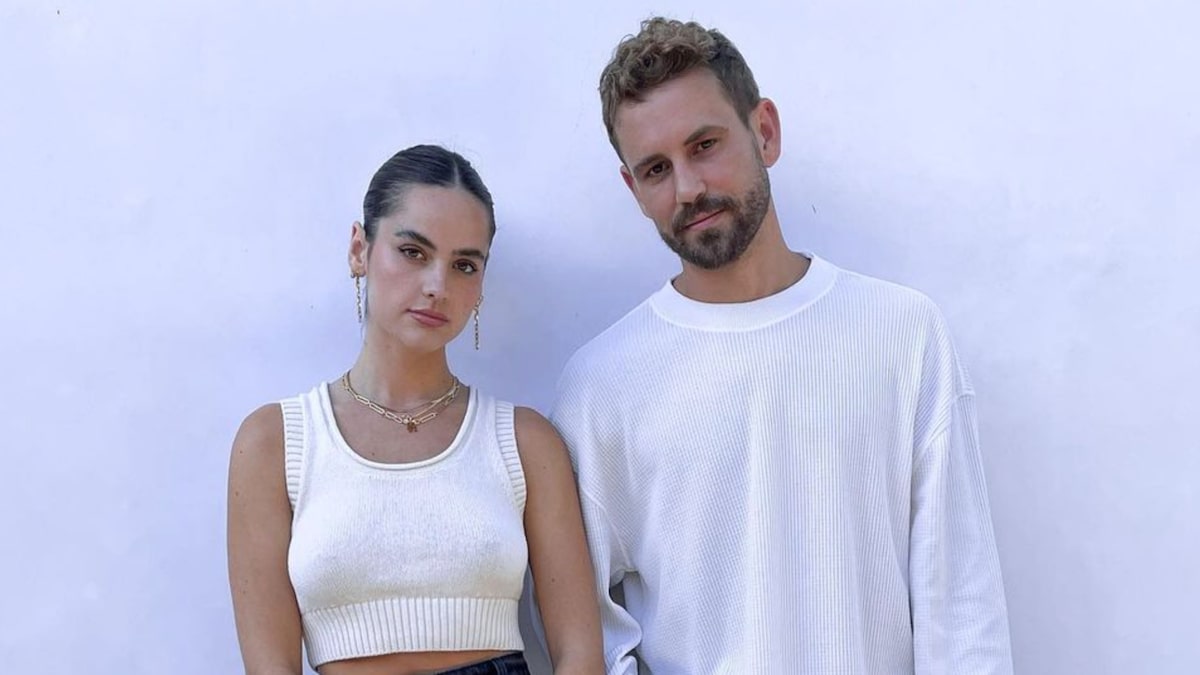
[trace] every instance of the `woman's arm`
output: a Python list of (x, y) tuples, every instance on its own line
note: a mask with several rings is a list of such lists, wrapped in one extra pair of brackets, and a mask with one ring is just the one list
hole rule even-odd
[(583, 529), (580, 505), (571, 465), (563, 442), (551, 424), (537, 412), (527, 408), (517, 408), (515, 412), (515, 430), (527, 488), (526, 508), (524, 520), (537, 601), (555, 674), (591, 675), (604, 673), (599, 613), (593, 583), (593, 573)]
[(233, 445), (229, 471), (227, 539), (229, 574), (237, 631), (246, 673), (250, 675), (297, 675), (301, 673), (301, 622), (297, 603), (287, 570), (287, 558), (291, 529), (291, 510), (286, 489), (282, 414), (279, 405), (265, 405), (247, 417), (238, 432)]

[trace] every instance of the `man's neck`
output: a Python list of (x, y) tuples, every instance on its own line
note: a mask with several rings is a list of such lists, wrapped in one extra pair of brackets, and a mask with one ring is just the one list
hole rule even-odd
[(716, 269), (705, 269), (684, 262), (682, 273), (672, 281), (675, 289), (684, 296), (697, 301), (709, 303), (736, 303), (747, 302), (770, 296), (792, 286), (806, 274), (810, 264), (809, 259), (788, 249), (777, 221), (764, 222), (754, 240), (738, 260)]

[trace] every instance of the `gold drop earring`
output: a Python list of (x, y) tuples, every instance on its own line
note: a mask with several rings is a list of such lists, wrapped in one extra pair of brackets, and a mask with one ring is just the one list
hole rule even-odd
[(351, 276), (354, 280), (356, 301), (356, 306), (358, 321), (361, 325), (363, 322), (363, 309), (360, 278), (362, 276), (351, 271)]
[(484, 297), (481, 296), (474, 308), (474, 348), (478, 351), (480, 347), (480, 332), (479, 321), (480, 307)]

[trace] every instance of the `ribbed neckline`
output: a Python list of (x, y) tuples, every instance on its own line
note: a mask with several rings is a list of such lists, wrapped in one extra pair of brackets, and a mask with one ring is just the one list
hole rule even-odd
[(821, 297), (831, 288), (838, 274), (838, 268), (808, 251), (799, 252), (812, 262), (804, 276), (789, 287), (769, 296), (748, 302), (736, 303), (707, 303), (688, 298), (677, 291), (670, 280), (649, 299), (650, 305), (656, 314), (667, 321), (688, 328), (717, 331), (742, 331), (758, 329), (793, 315)]
[(469, 388), (467, 408), (456, 435), (446, 449), (431, 457), (419, 461), (394, 463), (379, 462), (365, 458), (351, 447), (342, 434), (336, 418), (333, 413), (328, 382), (323, 382), (318, 388), (321, 407), (326, 420), (330, 435), (337, 446), (350, 457), (362, 465), (381, 470), (398, 471), (420, 469), (437, 463), (448, 457), (463, 443), (474, 421), (477, 404), (476, 387)]

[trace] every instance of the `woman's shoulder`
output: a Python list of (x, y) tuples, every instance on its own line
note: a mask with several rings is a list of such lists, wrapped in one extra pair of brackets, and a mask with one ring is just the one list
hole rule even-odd
[(302, 422), (305, 408), (320, 405), (318, 401), (322, 390), (326, 385), (322, 382), (305, 392), (276, 401), (263, 404), (247, 415), (241, 423), (234, 441), (235, 452), (240, 446), (247, 452), (264, 453), (276, 456), (284, 452), (286, 431), (289, 424), (296, 426)]
[(534, 439), (549, 435), (557, 436), (557, 432), (551, 423), (539, 412), (533, 408), (494, 396), (481, 388), (474, 388), (473, 393), (476, 399), (476, 404), (483, 410), (493, 409), (501, 417), (507, 416), (507, 411), (511, 410), (512, 427), (519, 436), (528, 436)]
[(275, 402), (261, 405), (247, 416), (242, 422), (235, 437), (233, 447), (235, 458), (241, 454), (248, 459), (268, 455), (279, 456), (284, 452), (284, 417), (282, 404)]
[[(514, 441), (519, 454), (524, 462), (548, 452), (552, 453), (565, 451), (565, 446), (557, 430), (547, 418), (535, 409), (493, 396), (484, 390), (475, 387), (473, 393), (482, 415), (490, 410), (494, 412), (501, 436), (508, 436)], [(511, 409), (511, 417), (506, 413)]]
[(240, 425), (237, 436), (241, 440), (254, 442), (283, 438), (283, 406), (278, 402), (272, 402), (263, 404), (247, 415)]
[(547, 418), (533, 408), (521, 406), (514, 406), (513, 414), (514, 426), (519, 453), (523, 459), (532, 459), (549, 453), (556, 454), (565, 451), (565, 446), (557, 430)]

